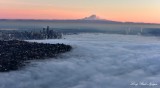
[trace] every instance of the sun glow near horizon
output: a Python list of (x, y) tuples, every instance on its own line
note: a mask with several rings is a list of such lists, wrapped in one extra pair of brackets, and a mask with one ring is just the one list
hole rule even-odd
[(160, 0), (64, 0), (37, 0), (1, 0), (0, 3), (0, 19), (79, 19), (87, 16), (93, 14), (95, 14), (104, 19), (119, 21), (124, 21), (141, 22), (160, 23), (160, 4), (159, 6)]

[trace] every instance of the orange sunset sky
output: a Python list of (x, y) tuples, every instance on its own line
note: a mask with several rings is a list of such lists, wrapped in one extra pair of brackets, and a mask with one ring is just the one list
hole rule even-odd
[(95, 14), (101, 18), (110, 20), (121, 21), (143, 22), (158, 23), (160, 23), (160, 0), (0, 0), (0, 19), (78, 19), (83, 18), (92, 14)]

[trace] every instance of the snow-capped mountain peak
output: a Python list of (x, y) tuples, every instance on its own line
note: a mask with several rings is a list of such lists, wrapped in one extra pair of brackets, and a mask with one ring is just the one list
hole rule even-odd
[(95, 15), (91, 15), (91, 16), (83, 18), (83, 20), (103, 20), (101, 19)]

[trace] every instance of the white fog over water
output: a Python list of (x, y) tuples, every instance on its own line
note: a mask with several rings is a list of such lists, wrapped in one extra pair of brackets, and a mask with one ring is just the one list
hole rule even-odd
[[(160, 39), (156, 37), (148, 37), (133, 35), (128, 35), (106, 34), (80, 34), (78, 35), (69, 35), (65, 36), (64, 35), (65, 39), (53, 40), (31, 40), (31, 42), (36, 41), (34, 42), (53, 43), (62, 43), (72, 45), (73, 49), (72, 51), (60, 55), (55, 59), (49, 59), (37, 61), (31, 61), (31, 63), (18, 71), (13, 71), (4, 73), (0, 73), (0, 88), (160, 88)], [(139, 82), (154, 83), (158, 85), (153, 87), (147, 85), (141, 86), (143, 85), (135, 86), (129, 84), (134, 83), (132, 82), (137, 83)]]

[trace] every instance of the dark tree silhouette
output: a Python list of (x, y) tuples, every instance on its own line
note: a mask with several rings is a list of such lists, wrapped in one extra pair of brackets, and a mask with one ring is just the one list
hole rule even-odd
[(32, 42), (34, 43), (23, 41), (15, 40), (11, 40), (7, 41), (1, 40), (0, 43), (0, 72), (4, 72), (12, 70), (16, 70), (21, 67), (24, 66), (26, 61), (29, 60), (42, 59), (54, 57), (61, 53), (63, 53), (71, 50), (73, 48), (69, 45), (61, 44), (57, 43), (59, 44), (48, 44), (38, 43)]

